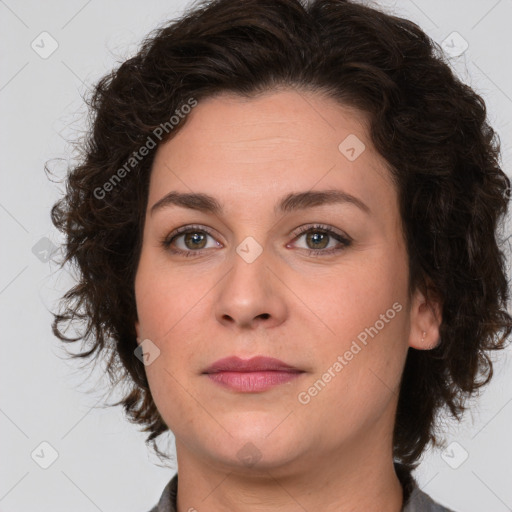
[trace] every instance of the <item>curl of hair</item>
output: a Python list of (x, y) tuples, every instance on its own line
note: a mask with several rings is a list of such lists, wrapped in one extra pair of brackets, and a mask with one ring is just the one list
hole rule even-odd
[[(101, 199), (95, 195), (169, 117), (192, 97), (198, 101), (226, 91), (249, 97), (282, 87), (319, 92), (368, 115), (372, 143), (389, 164), (390, 174), (397, 188), (404, 235), (409, 257), (410, 290), (423, 289), (429, 301), (439, 300), (443, 307), (439, 346), (425, 351), (409, 349), (401, 384), (393, 442), (395, 459), (411, 472), (428, 443), (439, 444), (435, 434), (437, 412), (445, 406), (457, 420), (465, 409), (465, 400), (490, 380), (493, 371), (489, 352), (503, 347), (512, 329), (512, 319), (507, 311), (509, 291), (498, 225), (507, 211), (511, 183), (499, 166), (499, 140), (487, 121), (484, 100), (454, 76), (439, 47), (415, 23), (344, 0), (314, 0), (304, 5), (298, 0), (207, 0), (147, 36), (137, 54), (98, 81), (89, 103), (93, 125), (84, 144), (83, 159), (67, 174), (66, 193), (52, 208), (52, 223), (66, 235), (64, 264), (71, 260), (80, 272), (79, 282), (62, 297), (65, 309), (54, 317), (53, 332), (64, 342), (84, 341), (90, 349), (74, 357), (95, 359), (109, 353), (107, 369), (112, 381), (122, 381), (130, 387), (121, 401), (129, 420), (142, 426), (159, 454), (155, 439), (168, 429), (153, 401), (142, 362), (133, 354), (136, 348), (134, 279), (139, 259), (150, 172), (155, 148)], [(78, 338), (65, 337), (60, 325), (77, 319), (84, 326)], [(165, 142), (186, 123), (186, 118), (159, 142)]]

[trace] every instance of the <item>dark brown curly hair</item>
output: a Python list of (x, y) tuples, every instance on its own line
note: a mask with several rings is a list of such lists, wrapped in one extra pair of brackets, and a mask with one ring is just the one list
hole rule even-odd
[[(136, 355), (134, 279), (139, 259), (151, 168), (156, 149), (186, 124), (186, 116), (178, 116), (183, 105), (224, 92), (233, 92), (249, 98), (282, 86), (323, 93), (370, 116), (370, 140), (389, 165), (398, 196), (409, 261), (410, 291), (420, 288), (430, 301), (437, 298), (443, 306), (439, 346), (429, 351), (409, 349), (401, 384), (394, 434), (394, 459), (410, 473), (417, 465), (419, 457), (429, 442), (440, 445), (436, 433), (440, 410), (445, 408), (459, 421), (471, 396), (492, 377), (491, 351), (503, 348), (512, 329), (512, 319), (507, 310), (509, 294), (500, 222), (507, 213), (511, 182), (500, 168), (500, 140), (488, 123), (484, 100), (454, 75), (440, 48), (416, 24), (369, 7), (342, 0), (212, 0), (190, 7), (183, 16), (156, 29), (144, 40), (137, 54), (101, 79), (87, 100), (92, 123), (80, 145), (80, 158), (66, 176), (66, 194), (52, 206), (52, 222), (67, 237), (62, 265), (72, 261), (79, 272), (78, 283), (60, 299), (64, 309), (54, 314), (53, 333), (64, 342), (82, 341), (85, 351), (71, 356), (105, 361), (110, 382), (125, 384), (122, 404), (130, 421), (144, 426), (148, 441), (160, 456), (155, 439), (169, 429), (154, 404), (143, 365)], [(133, 159), (137, 152), (167, 126), (165, 134), (144, 158)], [(76, 322), (81, 326), (78, 337), (66, 337), (60, 325)], [(169, 118), (176, 112), (177, 125), (170, 127)], [(112, 179), (124, 167), (121, 180)]]

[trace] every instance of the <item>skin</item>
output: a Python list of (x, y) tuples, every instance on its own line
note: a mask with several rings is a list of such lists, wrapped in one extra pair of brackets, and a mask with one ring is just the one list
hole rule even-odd
[[(175, 136), (158, 148), (151, 175), (142, 249), (135, 284), (138, 319), (136, 326), (139, 342), (149, 339), (161, 352), (146, 369), (151, 391), (160, 414), (175, 436), (179, 474), (177, 510), (242, 511), (400, 511), (403, 491), (392, 464), (392, 435), (400, 380), (408, 348), (430, 349), (439, 341), (439, 306), (426, 303), (421, 291), (408, 295), (408, 258), (402, 232), (396, 192), (384, 159), (372, 147), (364, 115), (316, 92), (283, 88), (249, 99), (226, 93), (200, 101)], [(272, 356), (304, 371), (298, 378), (260, 393), (243, 393), (223, 388), (201, 373), (213, 362), (233, 354), (245, 359), (258, 355)], [(367, 204), (370, 214), (350, 203), (324, 205), (277, 215), (273, 207), (288, 193), (337, 188)], [(348, 363), (305, 405), (298, 400), (299, 393), (308, 390), (348, 350), (359, 334), (379, 320), (397, 302), (403, 307)], [(151, 207), (170, 191), (210, 193), (225, 207), (219, 216), (174, 205), (150, 213)], [(160, 242), (177, 228), (194, 224), (209, 228), (201, 255), (189, 257), (172, 253)], [(295, 233), (298, 227), (320, 223), (350, 236), (353, 242), (345, 248), (332, 236), (323, 243)], [(351, 133), (365, 144), (365, 150), (352, 162), (337, 147)], [(235, 251), (248, 236), (255, 238), (263, 252), (250, 264)], [(183, 235), (174, 241), (174, 247), (189, 252), (199, 249)], [(254, 456), (252, 465), (236, 454), (244, 447)], [(340, 246), (339, 252), (324, 256), (321, 252)]]

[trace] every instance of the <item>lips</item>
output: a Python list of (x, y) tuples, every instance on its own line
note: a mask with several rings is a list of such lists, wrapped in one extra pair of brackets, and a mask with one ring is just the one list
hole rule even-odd
[(279, 385), (287, 383), (299, 377), (304, 371), (289, 365), (277, 359), (261, 356), (257, 356), (247, 360), (243, 360), (237, 357), (230, 357), (219, 360), (209, 367), (204, 373), (214, 383), (235, 392), (250, 393), (262, 392)]
[(302, 370), (289, 365), (277, 359), (261, 356), (257, 356), (247, 360), (244, 360), (238, 357), (230, 357), (218, 360), (202, 373), (209, 374), (223, 372), (263, 372), (272, 371), (296, 373), (302, 372)]

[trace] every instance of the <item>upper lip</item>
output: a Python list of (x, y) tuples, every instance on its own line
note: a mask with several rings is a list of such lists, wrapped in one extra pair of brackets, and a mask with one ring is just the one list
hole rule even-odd
[(287, 364), (277, 359), (263, 356), (258, 356), (245, 360), (235, 356), (219, 359), (202, 373), (216, 373), (225, 371), (240, 372), (273, 371), (301, 372), (302, 370)]

